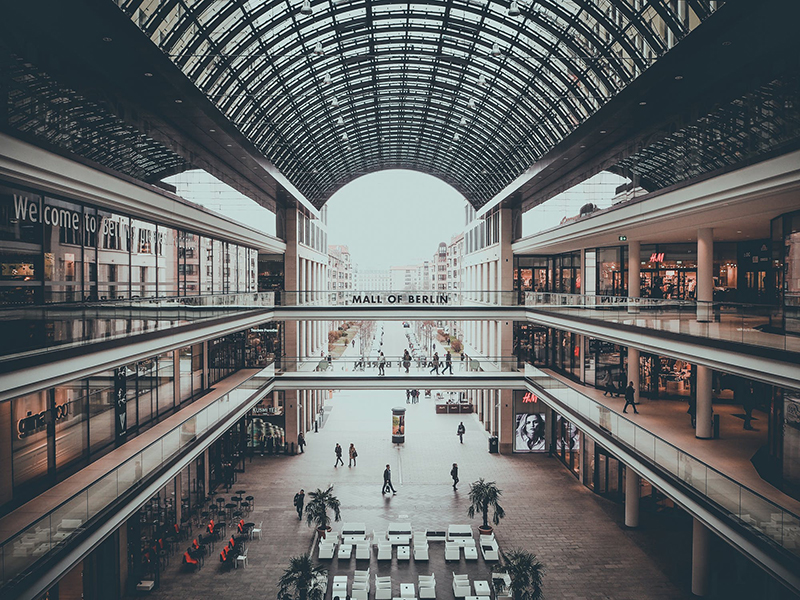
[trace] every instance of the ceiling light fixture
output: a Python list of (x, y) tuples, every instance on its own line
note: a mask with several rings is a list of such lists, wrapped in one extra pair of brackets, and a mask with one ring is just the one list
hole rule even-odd
[(466, 126), (467, 125), (467, 121), (466, 117), (462, 117), (460, 121), (460, 125), (462, 126)]
[(324, 77), (323, 82), (324, 84), (328, 85), (332, 83), (332, 78), (330, 74), (331, 73), (326, 73)]
[(454, 141), (459, 141), (460, 139), (460, 134), (456, 133), (454, 135)]
[(681, 75), (677, 75), (673, 78), (678, 81), (679, 81), (683, 79), (683, 76)]
[(145, 72), (144, 75), (146, 77), (153, 77), (153, 73), (149, 72)]
[(339, 103), (338, 98), (334, 97), (331, 101), (331, 106), (334, 107), (334, 108), (339, 106)]
[(499, 56), (503, 53), (502, 52), (498, 43), (494, 42), (492, 47), (491, 54), (493, 56)]
[(468, 102), (468, 104), (469, 108), (474, 109), (476, 108), (476, 103), (474, 99), (472, 98), (470, 98)]
[(102, 41), (107, 43), (112, 42), (112, 38), (110, 37), (104, 37), (103, 36)]
[(338, 125), (342, 125), (344, 124), (344, 120), (343, 117), (339, 116), (336, 121), (337, 126)]
[(175, 103), (178, 104), (182, 103), (182, 100), (181, 99), (177, 99), (176, 98)]
[(311, 15), (313, 11), (311, 7), (310, 0), (303, 0), (303, 2), (301, 8), (300, 13), (304, 15)]
[(508, 16), (512, 17), (519, 16), (520, 12), (518, 4), (516, 0), (512, 0), (509, 7), (507, 12)]
[(319, 40), (315, 46), (314, 50), (314, 54), (319, 56), (324, 54), (324, 52), (322, 44)]
[(483, 86), (485, 86), (487, 83), (485, 76), (482, 74), (480, 74), (478, 80), (478, 85)]

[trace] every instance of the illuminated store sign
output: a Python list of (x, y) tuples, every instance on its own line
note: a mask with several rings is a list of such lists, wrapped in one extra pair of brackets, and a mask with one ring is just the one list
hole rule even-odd
[(534, 394), (530, 392), (526, 392), (522, 399), (523, 404), (524, 403), (534, 403), (538, 402), (538, 397)]
[(665, 253), (661, 252), (659, 253), (655, 253), (655, 252), (651, 254), (649, 261), (651, 263), (663, 263), (664, 261)]
[[(47, 425), (47, 410), (34, 414), (29, 410), (26, 416), (17, 422), (17, 434), (19, 439), (32, 435), (45, 429)], [(64, 420), (69, 416), (69, 403), (67, 402), (55, 406), (55, 419), (57, 423)]]

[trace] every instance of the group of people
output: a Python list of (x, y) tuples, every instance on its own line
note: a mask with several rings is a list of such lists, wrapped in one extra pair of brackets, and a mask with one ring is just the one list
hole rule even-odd
[(625, 404), (622, 412), (627, 414), (627, 409), (629, 405), (633, 408), (634, 414), (638, 414), (636, 407), (637, 404), (635, 400), (636, 392), (632, 380), (626, 388), (617, 387), (610, 369), (606, 369), (598, 382), (604, 391), (603, 395), (611, 397), (619, 397), (624, 394), (625, 400)]
[[(349, 455), (349, 462), (348, 467), (356, 466), (356, 459), (358, 455), (357, 451), (353, 443), (351, 443), (348, 451)], [(340, 463), (344, 467), (344, 463), (342, 458), (343, 452), (341, 445), (337, 443), (334, 450), (336, 458), (334, 466), (336, 469)]]
[(434, 352), (434, 355), (430, 365), (431, 366), (430, 373), (436, 373), (437, 375), (441, 374), (442, 375), (449, 370), (450, 374), (453, 375), (452, 364), (452, 357), (449, 351), (446, 351), (445, 357), (444, 366), (441, 373), (439, 373), (440, 361), (439, 357), (438, 352)]
[(419, 396), (420, 394), (418, 389), (406, 389), (406, 403), (417, 404), (419, 401)]

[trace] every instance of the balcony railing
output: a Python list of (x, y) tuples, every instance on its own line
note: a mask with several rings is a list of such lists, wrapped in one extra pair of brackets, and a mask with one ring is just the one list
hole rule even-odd
[(0, 355), (6, 359), (37, 354), (51, 350), (78, 346), (172, 328), (190, 323), (212, 319), (238, 312), (270, 308), (274, 306), (274, 292), (222, 294), (195, 296), (120, 299), (116, 300), (42, 306), (18, 307), (0, 310), (0, 339), (15, 340), (15, 344), (0, 344)]
[[(381, 361), (373, 352), (369, 357), (345, 357), (328, 360), (328, 357), (316, 357), (300, 358), (283, 356), (276, 363), (276, 373), (284, 372), (323, 373), (341, 375), (362, 375), (367, 376), (379, 374)], [(516, 356), (477, 357), (465, 356), (463, 361), (460, 354), (452, 354), (452, 368), (447, 370), (447, 374), (462, 375), (508, 372), (522, 372), (523, 367)], [(432, 356), (414, 356), (407, 362), (399, 355), (387, 355), (383, 364), (385, 375), (406, 375), (406, 362), (408, 363), (408, 375), (419, 376), (435, 375), (437, 371), (433, 365)], [(444, 354), (440, 352), (439, 357), (438, 374), (442, 375), (446, 366)]]
[(704, 338), (800, 352), (800, 336), (786, 333), (777, 306), (723, 302), (704, 302), (685, 300), (553, 293), (547, 292), (525, 292), (524, 306), (567, 316), (587, 318)]
[(344, 290), (316, 290), (314, 291), (280, 291), (280, 305), (285, 306), (309, 306), (339, 307), (343, 306), (386, 307), (398, 306), (407, 307), (458, 307), (488, 305), (497, 306), (519, 306), (519, 294), (515, 291), (498, 291), (480, 290), (476, 291), (460, 290), (374, 290), (370, 291)]
[(601, 429), (628, 448), (678, 479), (706, 498), (721, 510), (771, 544), (779, 546), (800, 559), (800, 517), (680, 449), (618, 413), (531, 365), (526, 365), (525, 372), (526, 378), (538, 388)]
[[(7, 537), (0, 544), (0, 585), (4, 586), (28, 572), (36, 562), (68, 543), (72, 535), (88, 526), (90, 521), (114, 501), (160, 469), (163, 464), (193, 442), (199, 437), (225, 420), (252, 397), (255, 391), (266, 385), (274, 378), (274, 368), (270, 366), (181, 422), (99, 479), (92, 482), (32, 523), (21, 523), (25, 527)], [(6, 521), (16, 513), (10, 513)]]

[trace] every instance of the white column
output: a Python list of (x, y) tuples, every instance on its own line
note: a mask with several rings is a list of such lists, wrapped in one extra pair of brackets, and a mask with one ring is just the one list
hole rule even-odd
[(304, 292), (306, 285), (306, 262), (304, 258), (299, 258), (300, 276), (298, 282), (297, 294), (296, 303), (301, 305), (305, 300), (305, 296)]
[(204, 475), (204, 489), (206, 496), (211, 495), (210, 469), (209, 458), (209, 450), (210, 449), (206, 448), (203, 453)]
[(697, 283), (696, 287), (697, 309), (697, 321), (708, 322), (714, 320), (713, 301), (713, 230), (709, 228), (698, 229), (697, 258)]
[(692, 548), (692, 583), (691, 590), (694, 595), (702, 597), (707, 595), (709, 590), (710, 568), (709, 562), (710, 554), (710, 540), (711, 532), (705, 525), (694, 518), (693, 523)]
[(496, 322), (490, 321), (488, 324), (488, 355), (492, 357), (493, 360), (497, 360), (496, 345)]
[(182, 472), (178, 472), (176, 475), (174, 480), (175, 484), (175, 499), (176, 521), (177, 524), (180, 525), (182, 521)]
[(497, 265), (496, 261), (493, 260), (488, 263), (489, 269), (489, 283), (488, 287), (489, 293), (489, 302), (493, 304), (499, 303), (497, 301), (499, 294), (496, 293), (498, 289), (497, 280), (497, 270), (496, 272)]
[(627, 380), (623, 384), (626, 388), (629, 382), (633, 382), (633, 388), (635, 391), (635, 399), (637, 402), (640, 398), (640, 370), (639, 366), (640, 360), (640, 350), (628, 347), (628, 359)]
[(696, 401), (696, 437), (702, 439), (712, 439), (712, 370), (704, 366), (696, 365), (697, 380)]
[[(628, 298), (639, 298), (641, 287), (641, 276), (640, 272), (641, 262), (640, 256), (641, 250), (640, 245), (640, 241), (630, 241), (628, 245)], [(638, 312), (638, 304), (629, 302), (627, 311), (633, 313)]]
[(639, 523), (640, 487), (640, 477), (630, 467), (626, 466), (625, 473), (625, 526), (633, 528), (638, 527)]

